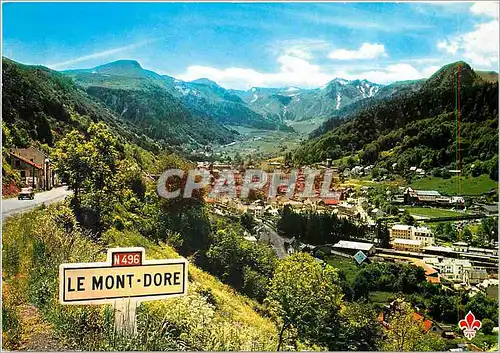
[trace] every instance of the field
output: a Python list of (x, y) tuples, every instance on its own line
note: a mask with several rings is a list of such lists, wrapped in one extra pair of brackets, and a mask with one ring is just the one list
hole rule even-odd
[(358, 270), (357, 266), (354, 261), (350, 259), (332, 255), (327, 257), (325, 261), (333, 267), (338, 269), (342, 271), (346, 277), (347, 281), (351, 283), (354, 279)]
[[(425, 177), (421, 179), (414, 180), (410, 185), (413, 189), (428, 190), (435, 190), (447, 195), (458, 195), (458, 186), (459, 180), (458, 176), (454, 176), (449, 179), (444, 179), (436, 177)], [(478, 177), (462, 177), (462, 188), (461, 195), (479, 195), (487, 192), (493, 189), (498, 189), (498, 183), (490, 179), (488, 175), (483, 174)]]
[(315, 119), (310, 119), (303, 121), (294, 121), (287, 124), (290, 126), (296, 131), (302, 134), (306, 135), (310, 133), (320, 126), (325, 120), (326, 119), (318, 118), (313, 118)]
[(449, 210), (445, 209), (434, 208), (416, 207), (406, 207), (405, 209), (413, 216), (425, 217), (429, 218), (450, 217), (457, 217), (464, 214), (464, 213)]
[(218, 152), (226, 154), (233, 158), (236, 153), (238, 153), (243, 156), (249, 155), (262, 154), (266, 156), (281, 155), (296, 148), (300, 142), (300, 138), (298, 134), (293, 133), (255, 129), (238, 126), (230, 126), (230, 128), (239, 132), (241, 137), (232, 145), (218, 146), (214, 146), (214, 152)]

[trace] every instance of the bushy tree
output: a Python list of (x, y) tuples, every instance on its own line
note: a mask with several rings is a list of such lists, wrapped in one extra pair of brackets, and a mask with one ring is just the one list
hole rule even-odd
[(279, 332), (278, 351), (282, 348), (285, 331), (293, 326), (301, 338), (309, 340), (315, 343), (327, 346), (338, 330), (338, 321), (342, 295), (342, 291), (339, 285), (337, 272), (330, 266), (324, 267), (310, 255), (303, 253), (297, 253), (280, 261), (271, 282), (267, 300), (271, 310), (279, 319)]
[(421, 321), (415, 321), (414, 317), (414, 313), (411, 307), (408, 303), (402, 302), (396, 310), (388, 321), (389, 327), (386, 334), (386, 338), (384, 340), (383, 349), (390, 351), (415, 351), (424, 337), (423, 329), (423, 325)]
[[(105, 124), (101, 123), (91, 123), (87, 130), (87, 136), (74, 130), (58, 142), (52, 157), (55, 163), (55, 170), (74, 192), (73, 205), (79, 216), (84, 209), (87, 214), (84, 219), (92, 219), (90, 226), (97, 226), (98, 231), (102, 228), (104, 220), (109, 213), (116, 196), (116, 176), (119, 153), (116, 139), (107, 128)], [(89, 213), (95, 217), (88, 217)]]
[(329, 345), (329, 350), (346, 351), (373, 351), (378, 350), (381, 342), (382, 334), (382, 327), (377, 319), (377, 314), (370, 305), (359, 302), (346, 302), (342, 307), (340, 315), (341, 321), (340, 333), (337, 342)]
[(494, 321), (489, 319), (490, 318), (485, 318), (482, 322), (482, 331), (486, 334), (491, 334), (495, 326), (495, 322)]
[(261, 301), (265, 298), (267, 290), (267, 284), (275, 268), (277, 259), (273, 249), (264, 244), (251, 242), (243, 239), (233, 227), (226, 226), (224, 229), (219, 229), (213, 236), (212, 242), (206, 253), (206, 263), (205, 268), (210, 272), (218, 277), (224, 282), (241, 291), (251, 297)]

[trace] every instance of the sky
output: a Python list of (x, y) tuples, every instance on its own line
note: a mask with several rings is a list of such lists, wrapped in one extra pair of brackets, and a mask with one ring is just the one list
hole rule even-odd
[(477, 70), (499, 70), (499, 41), (498, 2), (482, 2), (436, 3), (157, 3), (2, 3), (2, 55), (22, 63), (43, 65), (56, 70), (89, 68), (120, 59), (135, 59), (146, 69), (187, 81), (203, 77), (208, 78), (227, 88), (246, 89), (253, 87), (285, 87), (318, 88), (337, 77), (348, 79), (365, 79), (377, 83), (386, 84), (396, 81), (428, 77), (443, 65), (459, 60), (464, 60)]

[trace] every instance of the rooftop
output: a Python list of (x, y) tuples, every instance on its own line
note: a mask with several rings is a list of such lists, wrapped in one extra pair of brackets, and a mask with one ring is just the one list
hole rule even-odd
[(11, 153), (11, 155), (20, 160), (40, 170), (43, 170), (43, 167), (29, 160), (28, 159), (18, 155), (14, 153)]
[(438, 191), (430, 190), (416, 190), (414, 191), (417, 195), (422, 196), (441, 196), (441, 195)]
[(417, 227), (416, 229), (415, 227), (415, 232), (423, 233), (427, 233), (432, 234), (432, 232), (429, 228), (425, 227)]
[(408, 225), (396, 224), (391, 228), (394, 230), (408, 230), (412, 228), (412, 226)]
[(334, 243), (334, 247), (338, 248), (342, 248), (360, 250), (364, 250), (368, 251), (372, 249), (375, 245), (372, 243), (363, 243), (361, 242), (349, 241), (342, 240), (335, 244)]
[(424, 252), (425, 250), (432, 251), (450, 252), (452, 252), (454, 250), (448, 247), (442, 246), (428, 246), (423, 248)]
[(421, 245), (421, 242), (417, 240), (405, 239), (403, 239), (397, 238), (393, 240), (394, 245), (395, 244), (410, 245)]

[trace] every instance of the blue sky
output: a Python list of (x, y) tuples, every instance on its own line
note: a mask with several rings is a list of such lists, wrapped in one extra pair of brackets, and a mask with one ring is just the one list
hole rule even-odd
[(248, 89), (253, 86), (279, 86), (320, 87), (335, 77), (367, 79), (379, 83), (387, 83), (399, 80), (427, 77), (442, 65), (457, 60), (466, 60), (476, 69), (498, 70), (498, 2), (473, 3), (237, 3), (3, 3), (3, 55), (22, 63), (44, 65), (54, 69), (87, 68), (120, 59), (135, 59), (145, 68), (185, 80), (207, 77), (228, 88)]

